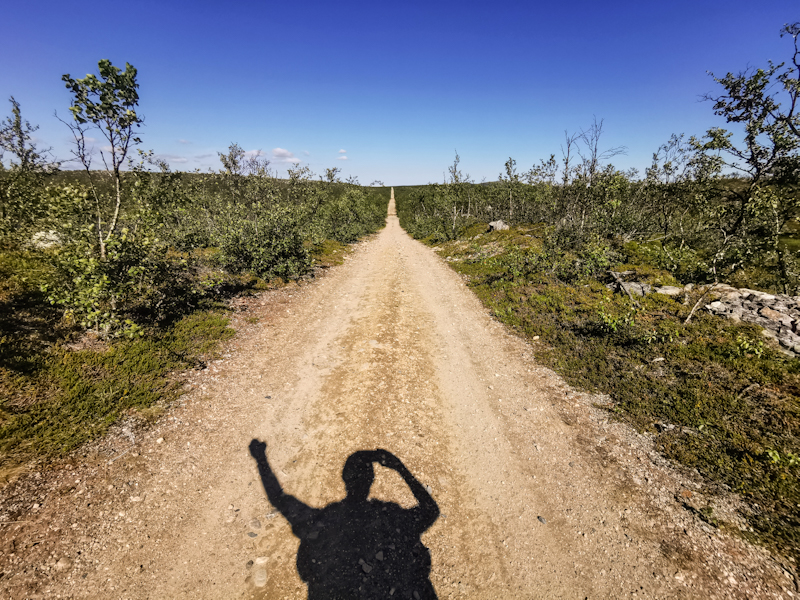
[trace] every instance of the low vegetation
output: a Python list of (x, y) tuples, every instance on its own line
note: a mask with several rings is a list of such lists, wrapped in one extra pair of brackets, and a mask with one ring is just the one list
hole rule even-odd
[[(315, 268), (340, 263), (345, 245), (381, 228), (385, 220), (389, 191), (341, 181), (338, 169), (329, 169), (319, 181), (306, 167), (296, 165), (280, 180), (260, 155), (249, 156), (235, 143), (219, 156), (222, 168), (217, 172), (176, 173), (150, 152), (133, 151), (140, 144), (136, 69), (129, 65), (123, 70), (100, 60), (97, 75), (63, 79), (74, 98), (66, 124), (74, 136), (73, 154), (82, 171), (64, 171), (32, 142), (35, 128), (22, 119), (20, 105), (11, 98), (12, 114), (0, 126), (0, 146), (12, 159), (0, 165), (0, 469), (8, 469), (28, 458), (60, 456), (102, 432), (125, 414), (151, 415), (158, 400), (169, 401), (180, 391), (179, 371), (199, 365), (214, 355), (218, 343), (233, 335), (227, 323), (226, 300), (235, 294), (252, 293), (314, 274)], [(100, 153), (105, 170), (96, 170), (89, 146), (90, 134), (109, 142)]]
[[(800, 95), (799, 24), (782, 31), (795, 42), (788, 68), (781, 64), (715, 79), (724, 91), (712, 99), (715, 112), (744, 130), (740, 144), (729, 131), (716, 127), (702, 137), (675, 136), (658, 150), (646, 175), (618, 170), (608, 161), (625, 150), (601, 148), (602, 120), (566, 138), (560, 163), (554, 155), (522, 174), (510, 158), (497, 182), (476, 184), (460, 171), (458, 155), (445, 183), (396, 189), (398, 215), (405, 230), (435, 247), (499, 319), (536, 343), (539, 358), (574, 385), (610, 396), (604, 409), (649, 434), (664, 455), (702, 474), (709, 489), (740, 493), (748, 526), (742, 530), (717, 520), (711, 506), (699, 512), (711, 524), (736, 529), (741, 535), (761, 541), (798, 561), (800, 554), (800, 361), (763, 336), (758, 326), (721, 319), (701, 309), (714, 298), (704, 295), (703, 285), (717, 282), (791, 295), (798, 294), (800, 272), (797, 233), (800, 214), (800, 117), (794, 112)], [(631, 272), (634, 280), (655, 285), (695, 284), (695, 288), (673, 297), (656, 293), (640, 298), (612, 292), (608, 286), (620, 271)], [(502, 220), (512, 228), (488, 233), (487, 222)]]

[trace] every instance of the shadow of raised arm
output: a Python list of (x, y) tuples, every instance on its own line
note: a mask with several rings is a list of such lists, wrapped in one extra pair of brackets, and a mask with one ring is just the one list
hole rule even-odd
[(266, 443), (253, 438), (249, 446), (251, 456), (256, 460), (261, 480), (269, 501), (289, 522), (294, 530), (301, 527), (313, 517), (315, 510), (303, 503), (293, 496), (285, 493), (271, 468), (267, 459), (266, 452), (267, 447)]
[(417, 480), (400, 459), (386, 450), (378, 449), (376, 453), (380, 464), (397, 472), (409, 487), (418, 503), (417, 507), (411, 509), (417, 529), (420, 534), (429, 528), (437, 519), (440, 513), (438, 505), (422, 484)]

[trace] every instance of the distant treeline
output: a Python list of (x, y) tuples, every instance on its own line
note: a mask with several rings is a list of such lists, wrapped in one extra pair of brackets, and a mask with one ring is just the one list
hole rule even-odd
[[(398, 214), (404, 228), (416, 237), (438, 242), (456, 239), (476, 223), (502, 220), (509, 224), (541, 224), (541, 233), (554, 251), (603, 254), (608, 262), (644, 262), (669, 271), (684, 283), (721, 280), (792, 294), (798, 293), (798, 245), (794, 238), (800, 202), (800, 160), (795, 152), (760, 177), (722, 175), (723, 163), (698, 140), (675, 136), (655, 153), (653, 163), (642, 178), (635, 172), (624, 172), (590, 154), (574, 158), (576, 138), (567, 138), (567, 152), (559, 163), (554, 156), (521, 174), (512, 158), (505, 163), (505, 171), (496, 182), (476, 184), (460, 173), (457, 155), (447, 183), (396, 188)], [(591, 128), (599, 135), (599, 123)]]
[(458, 154), (445, 183), (397, 189), (398, 212), (403, 226), (416, 237), (444, 241), (458, 237), (474, 223), (501, 219), (510, 223), (541, 223), (548, 242), (555, 251), (605, 254), (609, 261), (645, 261), (667, 270), (686, 282), (723, 280), (796, 295), (800, 281), (797, 232), (800, 201), (800, 23), (785, 26), (780, 34), (794, 40), (789, 61), (714, 78), (723, 89), (719, 96), (707, 96), (715, 113), (742, 132), (737, 142), (732, 132), (714, 127), (701, 137), (674, 136), (654, 153), (652, 163), (644, 174), (616, 169), (610, 161), (626, 151), (624, 147), (605, 149), (602, 145), (603, 122), (596, 120), (586, 129), (565, 136), (559, 161), (555, 154), (524, 172), (518, 171), (516, 162), (510, 157), (496, 183), (476, 184), (460, 171)]

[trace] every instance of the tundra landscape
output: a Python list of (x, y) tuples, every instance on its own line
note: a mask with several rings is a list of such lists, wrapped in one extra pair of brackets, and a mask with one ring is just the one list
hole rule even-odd
[(60, 77), (69, 103), (55, 115), (68, 139), (68, 156), (55, 158), (13, 95), (0, 131), (0, 596), (10, 598), (792, 598), (800, 596), (800, 61), (800, 22), (779, 29), (784, 61), (710, 77), (704, 108), (726, 125), (664, 139), (643, 171), (616, 167), (628, 149), (607, 144), (608, 126), (602, 117), (565, 132), (554, 152), (525, 168), (509, 157), (496, 179), (475, 181), (456, 152), (440, 183), (413, 185), (362, 184), (348, 172), (345, 149), (320, 175), (287, 150), (249, 151), (237, 142), (214, 154), (214, 167), (183, 171), (146, 147), (142, 73), (103, 58), (92, 75)]

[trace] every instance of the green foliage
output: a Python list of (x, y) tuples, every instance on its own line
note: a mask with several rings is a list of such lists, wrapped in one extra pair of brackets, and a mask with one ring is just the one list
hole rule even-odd
[[(310, 255), (304, 244), (302, 225), (303, 214), (301, 210), (291, 206), (277, 206), (266, 209), (257, 204), (247, 209), (234, 205), (230, 205), (229, 220), (222, 223), (215, 236), (216, 242), (220, 249), (219, 263), (234, 273), (251, 272), (263, 278), (278, 277), (286, 279), (294, 278), (307, 272), (312, 265)], [(249, 216), (244, 217), (242, 210)]]
[(335, 240), (342, 243), (351, 243), (381, 228), (384, 224), (386, 216), (386, 205), (385, 197), (371, 190), (361, 187), (344, 184), (344, 189), (327, 188), (329, 195), (321, 206), (317, 215), (320, 225), (320, 235), (325, 238)]
[(104, 336), (113, 335), (141, 335), (141, 327), (131, 319), (122, 316), (136, 306), (149, 305), (153, 308), (164, 299), (163, 289), (177, 278), (175, 271), (181, 267), (180, 261), (169, 262), (166, 258), (167, 247), (155, 236), (142, 215), (132, 215), (132, 220), (139, 225), (132, 228), (124, 227), (120, 232), (105, 239), (106, 257), (99, 257), (97, 250), (96, 227), (84, 220), (86, 212), (90, 210), (91, 202), (87, 191), (73, 186), (48, 189), (48, 217), (41, 222), (52, 232), (57, 243), (47, 253), (54, 268), (53, 274), (49, 281), (41, 284), (41, 289), (52, 303), (63, 307), (67, 320)]
[[(143, 120), (136, 112), (139, 98), (138, 93), (137, 70), (127, 62), (125, 71), (113, 66), (109, 60), (103, 59), (98, 62), (99, 77), (89, 73), (84, 79), (74, 79), (67, 74), (63, 75), (62, 80), (73, 95), (73, 102), (69, 109), (73, 117), (74, 123), (65, 122), (73, 134), (75, 146), (72, 152), (84, 167), (90, 182), (90, 187), (94, 200), (93, 220), (95, 224), (100, 259), (106, 260), (106, 244), (116, 232), (123, 199), (121, 168), (132, 145), (142, 143), (133, 130), (141, 126)], [(108, 150), (101, 152), (101, 156), (108, 172), (113, 179), (114, 191), (112, 195), (101, 194), (94, 182), (94, 175), (91, 169), (91, 152), (87, 148), (86, 132), (94, 128), (98, 130), (108, 143)]]
[(70, 110), (75, 120), (80, 124), (92, 123), (101, 125), (118, 137), (114, 137), (123, 145), (127, 145), (127, 131), (141, 123), (141, 118), (137, 116), (135, 109), (138, 104), (138, 84), (136, 80), (137, 70), (127, 62), (125, 71), (113, 66), (108, 59), (98, 61), (99, 77), (89, 73), (85, 78), (76, 80), (67, 75), (61, 77), (68, 89), (73, 93), (74, 99)]
[(800, 93), (800, 49), (798, 42), (800, 23), (784, 26), (780, 36), (787, 35), (793, 39), (794, 49), (790, 65), (769, 63), (768, 69), (750, 69), (739, 73), (713, 78), (725, 90), (720, 96), (706, 98), (714, 102), (714, 112), (744, 129), (743, 142), (735, 143), (731, 132), (721, 128), (711, 128), (701, 140), (691, 140), (700, 160), (717, 168), (723, 166), (743, 174), (742, 184), (738, 186), (715, 186), (701, 203), (708, 223), (706, 228), (713, 241), (712, 270), (716, 276), (729, 276), (738, 269), (761, 263), (772, 262), (777, 272), (773, 286), (787, 293), (797, 289), (796, 258), (779, 243), (788, 223), (797, 217), (800, 203), (797, 192), (800, 181), (800, 115), (796, 111)]
[[(39, 150), (33, 140), (33, 135), (38, 128), (23, 120), (19, 103), (12, 96), (10, 100), (12, 107), (12, 115), (0, 123), (0, 243), (7, 248), (18, 247), (33, 234), (31, 227), (42, 213), (41, 189), (46, 178), (58, 169), (58, 163), (49, 161), (44, 155), (49, 150)], [(4, 152), (8, 152), (13, 156), (7, 169), (2, 162)]]
[(12, 116), (5, 119), (0, 125), (0, 159), (4, 152), (11, 152), (16, 160), (11, 160), (11, 168), (26, 173), (43, 172), (55, 166), (47, 160), (42, 153), (50, 150), (41, 151), (37, 148), (33, 140), (33, 135), (39, 126), (33, 126), (27, 121), (22, 119), (20, 105), (13, 96), (9, 99), (12, 106)]

